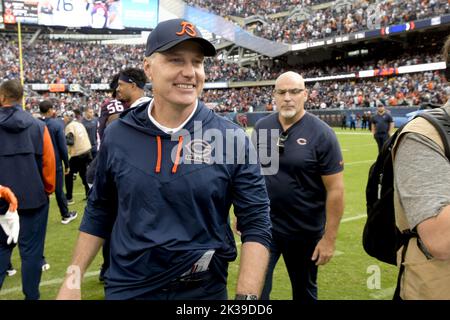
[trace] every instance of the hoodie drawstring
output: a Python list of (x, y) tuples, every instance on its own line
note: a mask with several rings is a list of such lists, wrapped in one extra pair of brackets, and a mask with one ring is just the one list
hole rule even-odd
[[(162, 145), (161, 138), (162, 137), (158, 136), (156, 137), (157, 143), (157, 160), (155, 170), (156, 173), (160, 173), (161, 169), (162, 153)], [(172, 173), (176, 173), (180, 161), (182, 148), (183, 144), (183, 137), (179, 135), (177, 150), (175, 162), (172, 168)]]
[(183, 142), (183, 137), (181, 136), (179, 136), (177, 150), (175, 162), (172, 169), (172, 173), (176, 173), (177, 171), (178, 166), (180, 161), (180, 156), (182, 148)]
[(161, 169), (161, 164), (162, 152), (161, 137), (159, 136), (156, 137), (157, 141), (157, 160), (155, 170), (156, 173), (160, 173)]

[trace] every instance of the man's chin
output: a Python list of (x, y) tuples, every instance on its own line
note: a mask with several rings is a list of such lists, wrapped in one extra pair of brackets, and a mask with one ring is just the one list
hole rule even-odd
[(296, 114), (297, 113), (293, 110), (281, 110), (280, 113), (281, 117), (286, 118), (284, 119), (289, 119), (293, 118)]

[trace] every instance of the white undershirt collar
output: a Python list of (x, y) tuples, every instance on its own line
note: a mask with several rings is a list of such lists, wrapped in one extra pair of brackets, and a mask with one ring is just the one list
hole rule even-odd
[(156, 127), (162, 131), (167, 134), (173, 134), (179, 131), (180, 130), (188, 123), (195, 113), (197, 109), (198, 105), (198, 100), (196, 100), (196, 102), (195, 106), (193, 110), (186, 120), (179, 126), (175, 128), (169, 128), (160, 124), (160, 123), (156, 121), (154, 117), (151, 115), (151, 111), (154, 105), (154, 100), (152, 100), (149, 105), (148, 110), (148, 115), (150, 120)]
[(151, 100), (151, 98), (144, 96), (138, 99), (132, 104), (131, 104), (129, 108), (133, 108), (142, 103), (147, 102)]

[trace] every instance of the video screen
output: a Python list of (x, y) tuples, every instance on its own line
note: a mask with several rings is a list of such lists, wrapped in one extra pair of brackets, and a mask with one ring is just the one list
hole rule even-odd
[(158, 18), (158, 0), (23, 0), (19, 1), (5, 0), (5, 8), (4, 13), (5, 23), (13, 24), (19, 22), (29, 24), (36, 24), (48, 26), (83, 27), (87, 27), (99, 29), (116, 29), (133, 28), (150, 29), (156, 26)]

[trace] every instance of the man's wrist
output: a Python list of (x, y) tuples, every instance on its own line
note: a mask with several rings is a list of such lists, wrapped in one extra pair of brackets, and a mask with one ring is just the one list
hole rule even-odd
[(254, 294), (236, 294), (235, 296), (235, 300), (258, 300), (258, 296)]

